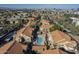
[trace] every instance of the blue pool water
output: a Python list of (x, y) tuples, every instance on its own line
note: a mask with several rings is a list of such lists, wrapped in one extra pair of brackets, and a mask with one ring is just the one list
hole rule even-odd
[(38, 35), (37, 39), (36, 40), (37, 45), (41, 45), (43, 41), (43, 39), (41, 35)]

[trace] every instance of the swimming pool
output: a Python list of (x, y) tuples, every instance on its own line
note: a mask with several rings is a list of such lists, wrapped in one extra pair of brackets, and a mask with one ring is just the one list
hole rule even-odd
[(36, 38), (36, 44), (38, 45), (42, 45), (43, 39), (41, 35), (37, 35), (39, 36)]

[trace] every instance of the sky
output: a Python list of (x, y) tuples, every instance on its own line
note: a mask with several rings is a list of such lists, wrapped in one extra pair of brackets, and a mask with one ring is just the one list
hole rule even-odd
[(66, 9), (79, 8), (79, 4), (0, 4), (0, 7), (13, 8), (55, 8)]

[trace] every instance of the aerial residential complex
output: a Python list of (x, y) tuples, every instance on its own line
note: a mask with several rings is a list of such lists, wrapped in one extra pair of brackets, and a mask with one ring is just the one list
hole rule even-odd
[(0, 54), (78, 54), (79, 52), (79, 9), (62, 9), (62, 7), (60, 8), (41, 8), (37, 9), (31, 8), (32, 9), (28, 8), (24, 8), (20, 9), (16, 8), (17, 9), (7, 8), (0, 8)]

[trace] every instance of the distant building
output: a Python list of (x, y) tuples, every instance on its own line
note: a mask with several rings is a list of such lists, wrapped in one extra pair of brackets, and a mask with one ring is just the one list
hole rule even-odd
[(79, 11), (77, 11), (72, 14), (76, 14), (79, 15)]
[(75, 23), (75, 26), (79, 26), (79, 18), (74, 17), (70, 17), (70, 18), (72, 21), (72, 23)]
[(17, 19), (19, 19), (17, 15), (16, 17), (12, 16), (11, 18), (7, 18), (7, 20), (10, 24), (14, 24), (19, 23), (19, 20)]

